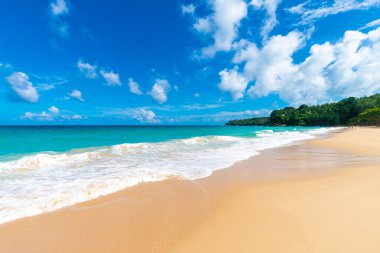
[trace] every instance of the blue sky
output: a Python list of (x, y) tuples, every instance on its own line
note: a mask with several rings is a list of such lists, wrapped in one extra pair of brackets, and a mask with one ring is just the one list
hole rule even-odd
[(345, 97), (370, 95), (380, 91), (380, 0), (339, 0), (321, 1), (299, 0), (241, 0), (157, 1), (115, 0), (104, 1), (44, 0), (30, 1), (14, 0), (0, 2), (0, 96), (0, 124), (221, 124), (230, 119), (268, 115), (273, 110), (287, 105), (298, 106), (303, 103), (314, 104), (335, 101)]

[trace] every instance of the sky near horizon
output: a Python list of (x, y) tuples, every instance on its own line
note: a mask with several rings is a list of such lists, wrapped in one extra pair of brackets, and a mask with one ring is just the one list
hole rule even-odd
[(380, 0), (329, 0), (325, 1), (299, 0), (167, 0), (163, 1), (117, 0), (35, 0), (0, 1), (0, 99), (0, 124), (221, 124), (230, 119), (269, 115), (272, 110), (287, 106), (332, 102), (350, 96), (360, 97), (380, 92)]

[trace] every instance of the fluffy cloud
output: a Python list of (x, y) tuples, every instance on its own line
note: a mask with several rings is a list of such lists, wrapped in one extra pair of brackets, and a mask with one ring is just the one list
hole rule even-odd
[(59, 114), (60, 110), (56, 107), (55, 106), (51, 106), (49, 109), (50, 112), (54, 114)]
[(366, 10), (372, 7), (380, 6), (380, 0), (336, 0), (331, 3), (331, 1), (327, 1), (317, 8), (313, 8), (316, 4), (312, 1), (308, 0), (296, 6), (286, 9), (291, 13), (301, 15), (302, 22), (301, 20), (300, 24), (307, 24), (312, 23), (321, 18), (332, 15), (353, 10)]
[(361, 96), (370, 95), (380, 91), (380, 46), (380, 28), (370, 31), (366, 34), (359, 31), (347, 31), (342, 39), (334, 44), (327, 42), (323, 44), (315, 44), (311, 47), (309, 56), (301, 63), (295, 64), (293, 60), (293, 54), (304, 45), (304, 36), (298, 32), (291, 32), (284, 36), (279, 35), (271, 37), (262, 49), (258, 49), (255, 44), (243, 41), (236, 45), (237, 52), (234, 59), (234, 63), (244, 63), (244, 73), (236, 73), (236, 77), (240, 75), (255, 84), (247, 91), (251, 97), (262, 97), (271, 94), (277, 94), (284, 100), (296, 106), (303, 103), (314, 104), (351, 96)]
[(237, 72), (237, 69), (229, 70), (225, 69), (218, 73), (220, 74), (219, 75), (221, 80), (218, 86), (220, 90), (228, 92), (231, 94), (233, 100), (237, 100), (243, 97), (244, 95), (245, 90), (248, 84), (248, 80)]
[(268, 35), (273, 29), (276, 26), (277, 22), (276, 10), (281, 1), (282, 0), (252, 0), (250, 3), (256, 10), (261, 9), (265, 10), (267, 14), (267, 19), (266, 19), (261, 31), (261, 34), (264, 40), (267, 40)]
[(68, 15), (70, 11), (68, 3), (64, 0), (54, 0), (56, 1), (51, 1), (49, 6), (50, 12), (50, 17), (51, 24), (50, 24), (53, 31), (63, 37), (68, 37), (69, 35), (69, 25), (64, 21), (63, 16)]
[(76, 120), (81, 119), (83, 118), (79, 115), (74, 115), (66, 114), (62, 115), (60, 114), (60, 110), (56, 107), (55, 106), (51, 106), (48, 110), (50, 112), (42, 111), (41, 113), (25, 112), (23, 116), (20, 117), (21, 119), (26, 120), (48, 121), (55, 121), (56, 119), (67, 120)]
[(25, 113), (22, 117), (21, 115), (21, 119), (35, 120), (42, 121), (53, 121), (53, 119), (52, 115), (47, 113), (44, 111), (40, 113), (25, 112)]
[(130, 92), (134, 94), (141, 95), (143, 94), (139, 87), (139, 85), (134, 79), (130, 78), (129, 77), (129, 81), (128, 83)]
[(148, 93), (153, 99), (157, 101), (157, 103), (161, 104), (167, 101), (167, 93), (168, 93), (170, 89), (170, 85), (168, 81), (164, 79), (156, 79), (156, 81), (152, 88)]
[(36, 89), (33, 85), (29, 80), (29, 78), (25, 73), (21, 72), (14, 72), (14, 73), (6, 78), (11, 87), (17, 94), (20, 97), (26, 101), (32, 103), (36, 103), (39, 99), (39, 95)]
[(69, 13), (69, 9), (67, 3), (66, 4), (65, 0), (55, 0), (57, 1), (52, 1), (50, 4), (50, 8), (53, 15), (60, 15), (67, 14)]
[(213, 13), (205, 18), (198, 18), (194, 26), (196, 30), (203, 32), (211, 32), (214, 42), (211, 46), (207, 47), (202, 50), (202, 56), (207, 57), (213, 57), (217, 52), (222, 51), (230, 51), (233, 43), (237, 36), (238, 29), (240, 25), (241, 20), (246, 17), (247, 13), (247, 3), (243, 0), (210, 0), (209, 3)]
[(134, 113), (133, 117), (142, 123), (159, 123), (160, 121), (156, 116), (156, 115), (153, 111), (141, 108), (142, 109), (135, 110)]
[(68, 92), (68, 96), (72, 98), (76, 99), (82, 102), (86, 101), (83, 99), (81, 91), (77, 90), (72, 90), (69, 94)]
[(86, 78), (92, 79), (97, 77), (96, 68), (98, 67), (95, 65), (91, 65), (90, 63), (86, 63), (81, 60), (80, 59), (77, 63), (77, 66), (80, 72), (82, 72)]
[(121, 86), (122, 82), (121, 84), (120, 78), (118, 73), (114, 73), (113, 71), (107, 72), (103, 70), (101, 70), (100, 73), (105, 80), (108, 86)]

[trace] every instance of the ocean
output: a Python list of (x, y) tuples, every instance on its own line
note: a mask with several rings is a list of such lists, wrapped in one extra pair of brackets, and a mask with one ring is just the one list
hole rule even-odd
[(145, 182), (161, 181), (170, 178), (188, 179), (190, 180), (210, 176), (213, 171), (228, 167), (236, 162), (259, 154), (261, 150), (287, 145), (291, 145), (299, 141), (311, 139), (334, 129), (332, 128), (282, 127), (236, 127), (214, 126), (1, 126), (0, 131), (0, 224), (21, 218), (51, 211), (85, 201)]

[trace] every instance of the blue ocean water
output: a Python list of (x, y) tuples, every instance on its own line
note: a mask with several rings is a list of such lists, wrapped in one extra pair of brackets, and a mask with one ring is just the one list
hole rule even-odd
[(213, 126), (1, 126), (0, 131), (0, 224), (24, 217), (51, 211), (85, 201), (141, 183), (176, 178), (190, 180), (209, 176), (216, 170), (228, 167), (236, 162), (259, 154), (262, 150), (287, 145), (292, 145), (299, 141), (313, 138), (332, 130), (325, 128), (282, 127), (235, 127)]

